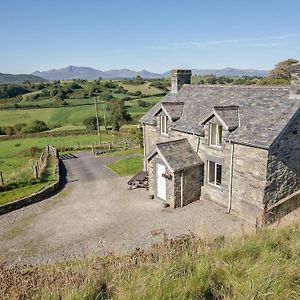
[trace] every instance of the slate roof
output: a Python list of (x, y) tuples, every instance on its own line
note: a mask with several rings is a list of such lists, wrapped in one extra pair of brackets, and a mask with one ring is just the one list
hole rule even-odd
[(261, 148), (268, 149), (273, 142), (280, 133), (299, 109), (300, 105), (300, 100), (294, 97), (289, 97), (289, 87), (267, 86), (234, 86), (202, 85), (184, 85), (182, 89), (176, 94), (169, 93), (142, 118), (140, 122), (152, 125), (156, 124), (154, 113), (164, 101), (168, 102), (172, 101), (183, 102), (184, 105), (182, 117), (171, 125), (172, 130), (176, 130), (199, 135), (204, 135), (203, 128), (199, 123), (216, 107), (221, 106), (239, 106), (240, 127), (229, 134), (228, 138), (235, 142)]
[(200, 158), (192, 148), (190, 144), (187, 139), (179, 139), (181, 140), (169, 141), (170, 142), (157, 143), (155, 149), (152, 153), (147, 156), (148, 160), (151, 160), (157, 153), (172, 172), (177, 172), (203, 163)]
[(226, 130), (232, 131), (238, 127), (239, 125), (239, 107), (237, 106), (215, 106), (212, 112), (207, 115), (200, 123), (200, 124), (204, 124), (208, 121), (215, 116), (221, 119), (226, 126), (225, 125)]
[(175, 121), (182, 117), (183, 107), (184, 103), (182, 102), (174, 102), (176, 101), (168, 102), (165, 101), (161, 103), (160, 106), (154, 115), (158, 115), (156, 114), (162, 109), (164, 110), (171, 119), (173, 121)]

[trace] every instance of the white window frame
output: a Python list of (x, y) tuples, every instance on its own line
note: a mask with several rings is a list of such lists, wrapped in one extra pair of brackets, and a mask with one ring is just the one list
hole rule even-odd
[(160, 118), (160, 130), (161, 134), (167, 134), (167, 123), (168, 119), (167, 116), (163, 115), (161, 115)]
[[(208, 184), (212, 185), (216, 187), (221, 187), (222, 185), (222, 165), (213, 161), (209, 161), (208, 159), (207, 164), (207, 180)], [(212, 182), (210, 182), (210, 163), (213, 163), (214, 165), (214, 181)], [(217, 177), (217, 166), (220, 166), (221, 168), (221, 173), (220, 184), (218, 184)]]
[[(222, 136), (223, 130), (222, 126), (215, 123), (210, 123), (209, 126), (209, 146), (220, 148), (222, 145)], [(216, 126), (216, 134), (215, 138), (216, 142), (214, 145), (212, 142), (212, 134), (213, 130), (212, 129), (213, 126)], [(221, 136), (219, 136), (219, 132), (221, 128)]]

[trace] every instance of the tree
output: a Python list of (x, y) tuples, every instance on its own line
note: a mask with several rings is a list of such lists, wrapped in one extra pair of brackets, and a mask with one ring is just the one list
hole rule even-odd
[(22, 128), (22, 132), (25, 133), (29, 133), (42, 132), (48, 130), (50, 130), (49, 129), (45, 122), (44, 122), (40, 120), (34, 120), (29, 126)]
[(135, 143), (139, 145), (141, 148), (143, 144), (143, 133), (141, 129), (141, 128), (134, 127), (129, 129), (129, 136), (130, 140), (131, 140)]
[(290, 79), (291, 77), (291, 72), (290, 67), (294, 64), (298, 63), (299, 61), (291, 58), (280, 62), (277, 64), (276, 65), (274, 69), (270, 71), (270, 76), (271, 78), (280, 79)]
[(113, 128), (113, 130), (119, 131), (120, 127), (127, 121), (131, 120), (131, 117), (127, 111), (125, 106), (124, 105), (124, 101), (120, 99), (113, 99), (109, 102), (108, 107), (109, 112), (110, 110), (110, 124)]
[[(97, 118), (93, 116), (88, 118), (83, 121), (83, 125), (86, 126), (86, 130), (90, 131), (98, 129), (97, 128)], [(98, 117), (99, 125), (103, 124), (102, 123), (102, 121), (100, 117)]]

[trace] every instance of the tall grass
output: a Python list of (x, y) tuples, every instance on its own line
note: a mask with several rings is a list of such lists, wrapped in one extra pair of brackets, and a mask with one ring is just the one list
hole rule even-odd
[(146, 252), (138, 249), (130, 256), (118, 257), (113, 256), (89, 260), (75, 261), (29, 268), (15, 267), (0, 272), (0, 293), (6, 293), (4, 298), (9, 299), (13, 295), (17, 298), (54, 299), (179, 299), (300, 299), (300, 225), (285, 229), (264, 231), (257, 234), (233, 239), (220, 238), (210, 241), (200, 240), (192, 236), (187, 236), (174, 240), (168, 240)]

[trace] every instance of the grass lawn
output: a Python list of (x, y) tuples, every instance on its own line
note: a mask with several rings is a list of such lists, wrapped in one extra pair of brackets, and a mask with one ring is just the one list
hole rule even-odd
[(107, 164), (108, 169), (109, 168), (120, 176), (124, 176), (133, 175), (137, 173), (143, 169), (143, 157), (141, 156), (137, 156), (133, 157), (121, 159), (109, 164)]
[(33, 193), (37, 192), (46, 186), (51, 184), (52, 183), (56, 180), (55, 175), (55, 162), (53, 158), (49, 158), (47, 167), (42, 177), (40, 182), (22, 187), (16, 188), (15, 189), (3, 192), (0, 192), (0, 205), (1, 205), (20, 199)]

